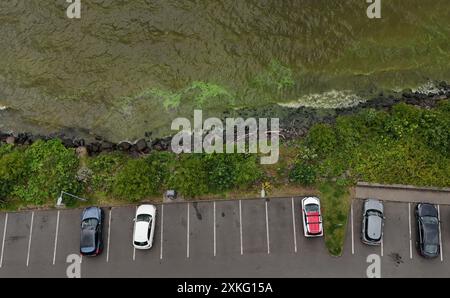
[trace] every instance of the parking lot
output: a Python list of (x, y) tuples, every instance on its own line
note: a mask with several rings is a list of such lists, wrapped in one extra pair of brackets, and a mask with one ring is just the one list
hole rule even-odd
[[(82, 257), (81, 262), (81, 277), (326, 277), (366, 277), (367, 255), (376, 254), (381, 257), (381, 277), (405, 277), (409, 276), (450, 277), (450, 206), (439, 205), (441, 219), (442, 253), (438, 259), (426, 260), (419, 256), (415, 247), (415, 219), (413, 215), (414, 204), (406, 203), (385, 202), (385, 231), (382, 246), (372, 247), (361, 244), (360, 239), (362, 200), (354, 200), (350, 211), (343, 256), (334, 258), (328, 254), (323, 238), (307, 239), (303, 236), (303, 229), (301, 221), (301, 198), (266, 199), (173, 203), (157, 205), (157, 220), (153, 249), (145, 251), (135, 250), (132, 245), (133, 218), (137, 206), (105, 208), (104, 251), (100, 256), (92, 258)], [(79, 255), (80, 209), (6, 213), (0, 213), (0, 233), (2, 243), (0, 261), (0, 277), (65, 277), (68, 266), (67, 257), (72, 254)]]

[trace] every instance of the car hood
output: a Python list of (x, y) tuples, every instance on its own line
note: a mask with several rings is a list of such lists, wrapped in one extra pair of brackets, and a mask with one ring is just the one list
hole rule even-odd
[(378, 216), (372, 215), (367, 218), (367, 234), (370, 238), (375, 240), (381, 238), (382, 222), (382, 218)]
[(423, 217), (428, 216), (434, 217), (438, 217), (438, 213), (437, 210), (434, 205), (428, 204), (421, 204), (419, 210), (419, 216)]
[(383, 205), (380, 201), (371, 199), (368, 200), (364, 202), (366, 203), (364, 204), (365, 210), (375, 210), (380, 212), (383, 213)]
[(149, 223), (147, 222), (142, 221), (140, 222), (136, 222), (135, 226), (134, 241), (142, 242), (147, 241), (148, 241), (147, 235), (149, 226)]
[(98, 220), (100, 219), (99, 212), (99, 208), (95, 207), (90, 207), (85, 209), (82, 216), (82, 220), (90, 218), (94, 218)]

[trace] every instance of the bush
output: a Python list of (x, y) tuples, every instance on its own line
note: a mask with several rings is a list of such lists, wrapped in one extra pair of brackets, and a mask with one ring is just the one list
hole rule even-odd
[(113, 195), (119, 198), (135, 201), (158, 194), (160, 185), (157, 180), (153, 178), (154, 171), (145, 159), (129, 159), (118, 173), (114, 180)]
[(92, 176), (90, 184), (92, 191), (98, 191), (108, 193), (112, 193), (116, 175), (118, 172), (127, 161), (127, 157), (122, 154), (115, 153), (109, 154), (101, 154), (95, 157), (89, 159), (88, 166), (92, 172)]
[(76, 178), (76, 173), (78, 168), (79, 162), (74, 150), (65, 148), (59, 140), (44, 141), (40, 140), (35, 143), (26, 149), (24, 155), (27, 173), (23, 183), (15, 187), (14, 194), (25, 202), (35, 204), (41, 204), (50, 199), (56, 199), (59, 195), (61, 191), (64, 191), (76, 194), (80, 192), (82, 187)]
[(300, 162), (299, 162), (294, 165), (294, 166), (290, 173), (290, 180), (293, 182), (298, 183), (305, 186), (309, 186), (313, 185), (316, 181), (317, 174), (316, 171), (316, 166)]
[(26, 176), (27, 172), (27, 166), (24, 157), (24, 153), (18, 150), (12, 151), (12, 149), (6, 149), (10, 152), (5, 154), (6, 148), (4, 152), (1, 148), (2, 153), (0, 153), (0, 201), (2, 205), (6, 203), (6, 199), (10, 197), (13, 191), (16, 186), (22, 184)]
[(177, 157), (179, 158), (175, 164), (168, 181), (169, 187), (176, 190), (185, 196), (194, 198), (203, 194), (207, 193), (208, 189), (207, 183), (208, 179), (204, 166), (202, 155), (196, 154), (184, 154)]
[(233, 153), (235, 154), (205, 154), (203, 157), (205, 169), (207, 173), (207, 178), (208, 190), (213, 193), (222, 192), (229, 190), (236, 187), (243, 187), (251, 185), (261, 177), (261, 171), (257, 163), (257, 159), (255, 155)]
[(337, 145), (337, 142), (335, 133), (331, 126), (326, 124), (317, 124), (312, 127), (306, 139), (306, 143), (308, 147), (316, 152), (319, 156), (323, 156), (335, 150)]

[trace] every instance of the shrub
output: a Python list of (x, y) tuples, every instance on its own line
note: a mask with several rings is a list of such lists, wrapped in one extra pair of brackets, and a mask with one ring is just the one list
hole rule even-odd
[(127, 158), (125, 155), (116, 153), (109, 153), (105, 154), (101, 154), (95, 157), (89, 159), (88, 166), (92, 172), (92, 177), (90, 183), (90, 185), (93, 191), (99, 191), (107, 193), (112, 193), (115, 179), (116, 175), (121, 168), (126, 162)]
[(308, 134), (306, 139), (306, 143), (308, 147), (316, 152), (319, 156), (323, 156), (335, 150), (337, 145), (337, 142), (335, 133), (331, 126), (326, 124), (318, 124), (313, 126)]
[(298, 183), (302, 185), (307, 186), (313, 185), (316, 181), (316, 175), (317, 177), (316, 168), (314, 165), (312, 165), (300, 162), (299, 162), (294, 165), (294, 166), (290, 173), (290, 180), (293, 182)]
[(60, 192), (64, 191), (76, 194), (80, 192), (82, 187), (76, 178), (76, 173), (78, 168), (79, 162), (73, 149), (66, 149), (59, 140), (55, 140), (45, 141), (39, 140), (25, 150), (24, 156), (27, 170), (26, 178), (23, 184), (19, 185), (15, 188), (14, 194), (25, 202), (35, 204), (42, 204), (48, 199), (56, 199)]
[(202, 155), (196, 154), (186, 154), (178, 156), (179, 158), (175, 164), (170, 176), (168, 183), (170, 188), (176, 189), (179, 192), (185, 196), (193, 198), (206, 193), (208, 190), (207, 180), (208, 182), (207, 174), (205, 170), (204, 165), (202, 158)]
[(223, 192), (239, 186), (244, 187), (251, 185), (261, 177), (261, 170), (257, 163), (257, 159), (255, 155), (234, 153), (235, 154), (205, 154), (203, 157), (205, 169), (207, 173), (207, 183), (209, 192)]
[(119, 198), (134, 201), (157, 194), (159, 185), (155, 181), (154, 177), (152, 177), (152, 170), (148, 163), (143, 159), (130, 159), (124, 164), (123, 168), (119, 171), (114, 180), (113, 195)]
[(27, 172), (27, 166), (25, 161), (23, 152), (18, 150), (13, 151), (8, 148), (9, 153), (0, 149), (3, 153), (0, 153), (0, 203), (2, 204), (6, 203), (6, 199), (8, 199), (16, 186), (22, 184), (26, 176)]

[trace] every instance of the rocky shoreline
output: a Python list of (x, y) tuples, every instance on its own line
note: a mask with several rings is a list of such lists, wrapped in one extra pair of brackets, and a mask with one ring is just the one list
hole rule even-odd
[[(333, 123), (338, 116), (356, 113), (362, 109), (371, 108), (379, 110), (388, 110), (394, 105), (402, 102), (423, 108), (433, 108), (441, 100), (450, 99), (450, 85), (445, 82), (440, 82), (434, 90), (430, 90), (428, 93), (413, 91), (409, 89), (401, 92), (394, 92), (388, 95), (381, 93), (367, 101), (354, 107), (330, 110), (322, 110), (302, 107), (298, 108), (292, 108), (282, 107), (278, 105), (272, 105), (260, 108), (252, 108), (244, 109), (232, 112), (224, 112), (221, 118), (232, 117), (241, 117), (245, 118), (252, 117), (280, 118), (281, 141), (290, 140), (304, 136), (308, 131), (311, 126), (317, 123)], [(30, 145), (40, 139), (44, 140), (59, 139), (68, 148), (72, 148), (85, 147), (89, 155), (96, 155), (102, 152), (109, 152), (118, 151), (125, 152), (136, 157), (142, 154), (147, 154), (153, 151), (170, 151), (171, 136), (159, 138), (152, 138), (151, 132), (146, 133), (144, 137), (133, 142), (124, 141), (119, 143), (114, 143), (97, 136), (94, 141), (88, 142), (82, 138), (77, 138), (69, 137), (62, 133), (47, 135), (34, 135), (26, 132), (14, 133), (0, 132), (0, 144), (7, 144)]]

